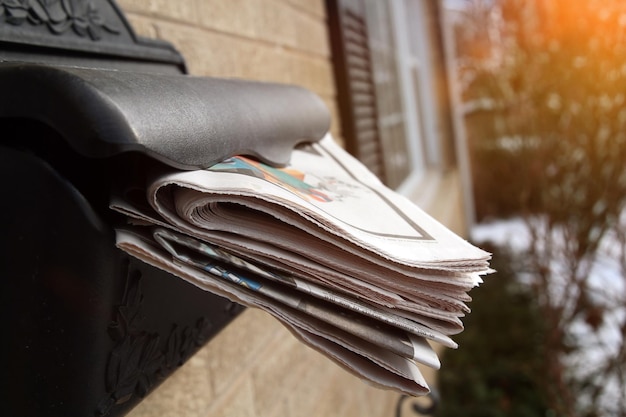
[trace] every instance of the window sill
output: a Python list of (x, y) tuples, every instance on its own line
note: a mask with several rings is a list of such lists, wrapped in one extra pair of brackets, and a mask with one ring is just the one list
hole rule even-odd
[(433, 217), (457, 234), (467, 238), (469, 222), (465, 215), (462, 184), (458, 168), (444, 171), (431, 169), (413, 175), (406, 180), (397, 191), (404, 195)]

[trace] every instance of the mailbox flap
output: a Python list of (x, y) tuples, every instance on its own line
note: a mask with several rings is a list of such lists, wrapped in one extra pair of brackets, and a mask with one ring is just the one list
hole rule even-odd
[(130, 151), (140, 152), (179, 169), (193, 169), (204, 168), (235, 154), (251, 155), (275, 166), (288, 163), (292, 148), (300, 142), (320, 140), (329, 129), (330, 118), (327, 108), (319, 97), (307, 90), (296, 86), (228, 79), (145, 73), (115, 70), (42, 65), (27, 63), (0, 63), (0, 117), (33, 119), (45, 123), (59, 132), (73, 149), (87, 157), (103, 158)]

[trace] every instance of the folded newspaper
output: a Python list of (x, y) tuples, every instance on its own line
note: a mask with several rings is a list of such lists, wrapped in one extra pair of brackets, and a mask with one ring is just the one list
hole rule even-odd
[(144, 188), (141, 199), (114, 197), (110, 206), (129, 217), (129, 224), (117, 230), (117, 245), (131, 255), (182, 278), (201, 288), (227, 297), (244, 305), (261, 308), (276, 317), (302, 341), (325, 354), (355, 374), (376, 384), (411, 395), (424, 395), (429, 389), (416, 363), (438, 368), (440, 363), (428, 340), (454, 349), (458, 345), (449, 337), (463, 330), (461, 317), (468, 312), (469, 290), (481, 283), (480, 276), (489, 272), (489, 254), (471, 245), (444, 227), (406, 199), (386, 187), (359, 162), (349, 155), (328, 135), (319, 142), (303, 144), (293, 151), (290, 165), (284, 168), (273, 167), (244, 156), (234, 156), (205, 170), (161, 172)]

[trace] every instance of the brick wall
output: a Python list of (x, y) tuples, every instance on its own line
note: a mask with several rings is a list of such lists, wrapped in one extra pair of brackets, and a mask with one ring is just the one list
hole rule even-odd
[[(321, 355), (301, 344), (270, 316), (257, 310), (248, 309), (134, 410), (130, 416), (185, 416), (189, 417), (230, 416), (238, 417), (303, 416), (345, 417), (354, 416), (392, 416), (398, 395), (368, 386)], [(196, 76), (234, 77), (299, 84), (315, 92), (329, 105), (333, 119), (333, 132), (337, 138), (337, 114), (323, 0), (117, 0), (139, 35), (171, 41), (185, 56), (190, 73)]]

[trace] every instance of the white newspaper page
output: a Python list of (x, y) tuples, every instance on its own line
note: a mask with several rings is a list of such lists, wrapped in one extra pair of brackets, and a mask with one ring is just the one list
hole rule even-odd
[[(304, 310), (295, 309), (252, 288), (257, 285), (248, 281), (237, 283), (240, 278), (223, 278), (224, 271), (205, 273), (192, 266), (177, 262), (145, 234), (123, 229), (117, 229), (117, 245), (130, 254), (158, 268), (165, 270), (190, 282), (197, 286), (226, 297), (247, 306), (260, 308), (271, 314), (292, 331), (294, 335), (308, 345), (323, 353), (351, 372), (380, 386), (397, 390), (406, 394), (416, 396), (428, 393), (429, 389), (413, 359), (394, 353), (387, 349), (336, 326), (332, 322), (319, 319), (310, 315)], [(424, 359), (419, 362), (438, 367), (438, 361), (434, 352), (426, 348), (427, 344), (420, 338), (409, 337), (409, 341), (414, 347), (411, 355)]]
[[(480, 272), (487, 269), (488, 254), (464, 241), (432, 218), (410, 201), (382, 185), (367, 169), (338, 146), (329, 135), (321, 141), (293, 151), (290, 167), (278, 169), (245, 157), (233, 157), (206, 170), (179, 172), (157, 179), (150, 187), (150, 204), (171, 223), (207, 230), (229, 230), (241, 207), (246, 207), (263, 212), (309, 234), (352, 253), (356, 247), (366, 250), (357, 252), (371, 259), (381, 259), (406, 265), (428, 268), (458, 268)], [(273, 231), (260, 229), (249, 233), (270, 233)], [(233, 219), (228, 219), (229, 209), (233, 210)]]

